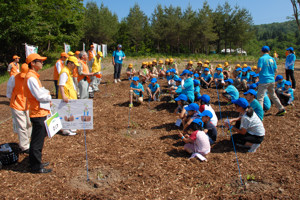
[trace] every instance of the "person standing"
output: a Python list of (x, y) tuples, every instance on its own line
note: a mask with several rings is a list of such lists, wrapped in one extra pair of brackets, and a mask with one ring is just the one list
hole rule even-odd
[(88, 69), (87, 63), (88, 57), (86, 52), (85, 51), (81, 51), (79, 55), (80, 60), (79, 61), (79, 66), (77, 66), (78, 76), (77, 81), (78, 79), (78, 83), (79, 93), (80, 99), (88, 99), (89, 97), (89, 91), (90, 76), (94, 75), (93, 74), (89, 72), (89, 67)]
[[(103, 56), (102, 52), (100, 51), (99, 50), (97, 54), (94, 58), (94, 60), (92, 66), (92, 73), (95, 74), (99, 75), (100, 77), (101, 69), (101, 63)], [(94, 92), (95, 92), (99, 91), (99, 87), (98, 87), (100, 83), (100, 78), (96, 77), (97, 76), (92, 76), (91, 79), (92, 79), (91, 82), (91, 86)]]
[(263, 56), (259, 58), (256, 73), (259, 73), (259, 82), (257, 95), (257, 99), (262, 107), (263, 107), (263, 102), (265, 94), (268, 90), (268, 95), (279, 111), (275, 114), (278, 116), (285, 115), (286, 111), (275, 93), (275, 78), (274, 78), (277, 71), (277, 65), (275, 59), (269, 55), (270, 49), (268, 46), (263, 46), (261, 50)]
[(114, 82), (117, 83), (118, 81), (121, 82), (120, 77), (122, 67), (122, 63), (125, 58), (126, 58), (125, 53), (120, 49), (122, 49), (122, 45), (120, 44), (117, 45), (117, 50), (113, 52), (112, 59), (112, 63), (114, 66)]
[(27, 99), (27, 103), (29, 110), (29, 114), (32, 125), (32, 132), (30, 145), (29, 152), (29, 162), (31, 169), (31, 173), (48, 173), (52, 171), (52, 169), (47, 169), (43, 167), (50, 165), (48, 163), (42, 163), (42, 151), (44, 143), (44, 138), (47, 136), (46, 129), (44, 122), (47, 118), (50, 113), (50, 108), (51, 96), (49, 91), (42, 87), (39, 77), (38, 71), (43, 68), (43, 63), (48, 57), (42, 57), (38, 54), (34, 53), (27, 56), (26, 63), (28, 64), (29, 70), (25, 77), (24, 84), (24, 93)]
[(26, 106), (26, 98), (24, 95), (24, 80), (25, 76), (28, 71), (28, 66), (25, 62), (21, 67), (21, 73), (20, 73), (15, 76), (11, 76), (8, 82), (7, 86), (7, 92), (6, 96), (10, 99), (10, 104), (14, 125), (16, 126), (16, 130), (13, 130), (18, 134), (19, 142), (19, 149), (20, 147), (22, 153), (30, 154), (29, 153), (29, 147), (32, 128), (29, 116), (28, 108)]
[(63, 52), (62, 51), (60, 59), (58, 60), (57, 61), (54, 68), (53, 78), (56, 92), (56, 100), (58, 97), (58, 86), (57, 84), (59, 75), (64, 66), (64, 63), (68, 57), (69, 57), (67, 53)]
[(289, 53), (287, 57), (286, 58), (285, 66), (286, 72), (286, 79), (288, 82), (291, 77), (292, 87), (294, 90), (296, 87), (296, 83), (294, 75), (294, 68), (296, 57), (294, 53), (294, 51), (293, 47), (288, 47), (290, 48), (286, 49)]
[(19, 67), (20, 69), (19, 63), (19, 59), (21, 58), (16, 55), (14, 55), (13, 58), (13, 62), (10, 63), (7, 70), (10, 75), (10, 77), (13, 75), (15, 75), (19, 73)]

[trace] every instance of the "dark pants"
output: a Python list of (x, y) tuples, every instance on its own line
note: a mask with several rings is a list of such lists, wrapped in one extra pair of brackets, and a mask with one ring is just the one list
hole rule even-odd
[(47, 135), (45, 126), (44, 121), (46, 120), (46, 116), (44, 117), (30, 118), (32, 125), (32, 132), (30, 145), (29, 154), (29, 163), (32, 170), (37, 170), (41, 168), (42, 155), (42, 151), (44, 143), (44, 139)]
[(291, 97), (288, 97), (282, 94), (278, 94), (280, 95), (278, 96), (280, 101), (283, 106), (287, 106), (288, 104), (289, 98)]
[(246, 135), (240, 134), (236, 134), (232, 135), (232, 138), (235, 144), (238, 144), (245, 145), (246, 141), (247, 142), (254, 144), (259, 144), (263, 141), (264, 137), (265, 136), (260, 136), (252, 135), (248, 133), (244, 134)]
[(216, 141), (217, 137), (217, 130), (215, 126), (210, 122), (206, 123), (204, 125), (205, 130), (206, 129), (208, 129), (207, 135), (209, 136), (210, 142), (212, 144)]
[[(211, 85), (207, 85), (204, 81), (201, 81), (201, 86), (206, 89)], [(210, 77), (206, 82), (208, 82), (209, 83), (211, 79)]]
[(292, 87), (294, 90), (296, 87), (296, 83), (294, 75), (294, 70), (290, 69), (286, 69), (286, 80), (289, 81), (291, 77)]
[(122, 64), (116, 63), (115, 62), (114, 69), (114, 79), (120, 79), (121, 70), (122, 68)]
[(54, 80), (54, 84), (56, 93), (55, 92), (56, 98), (57, 100), (58, 98), (58, 80)]

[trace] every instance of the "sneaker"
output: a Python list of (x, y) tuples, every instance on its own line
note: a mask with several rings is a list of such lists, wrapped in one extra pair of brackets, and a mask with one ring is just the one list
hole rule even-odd
[(248, 152), (252, 152), (252, 153), (256, 152), (256, 151), (260, 145), (261, 144), (253, 144), (249, 150), (248, 151)]
[(117, 83), (117, 79), (116, 80), (115, 78), (114, 83)]
[(276, 116), (284, 116), (284, 115), (286, 112), (286, 110), (284, 109), (276, 113)]
[(76, 132), (71, 132), (70, 130), (69, 136), (73, 136), (77, 134)]
[(120, 78), (119, 80), (118, 78), (118, 82), (121, 82)]
[(63, 130), (62, 133), (63, 135), (72, 136), (76, 135), (76, 132), (73, 132), (69, 130)]

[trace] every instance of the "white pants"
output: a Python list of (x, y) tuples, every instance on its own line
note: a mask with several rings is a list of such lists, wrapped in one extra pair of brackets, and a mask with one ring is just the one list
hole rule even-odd
[(19, 146), (22, 151), (29, 149), (30, 140), (32, 129), (32, 127), (29, 116), (29, 112), (27, 111), (21, 111), (11, 108), (12, 116), (13, 120), (15, 124), (16, 130), (17, 135), (18, 133), (19, 142)]

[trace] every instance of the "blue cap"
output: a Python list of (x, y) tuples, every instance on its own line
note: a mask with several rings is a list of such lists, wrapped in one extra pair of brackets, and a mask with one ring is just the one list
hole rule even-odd
[(175, 97), (175, 101), (181, 101), (179, 100), (187, 101), (188, 99), (188, 97), (184, 94), (180, 94), (176, 99)]
[(195, 103), (192, 103), (190, 104), (186, 107), (185, 108), (186, 111), (199, 111), (199, 105)]
[(202, 102), (209, 103), (210, 101), (210, 96), (206, 94), (203, 94), (203, 95), (198, 98), (198, 99), (204, 101)]
[(283, 84), (290, 86), (293, 84), (289, 81), (285, 81), (285, 83)]
[(277, 75), (275, 79), (276, 82), (284, 78), (283, 77), (282, 75), (281, 75)]
[(249, 71), (251, 71), (251, 67), (249, 66), (248, 65), (246, 69)]
[(240, 98), (236, 100), (232, 100), (232, 103), (237, 105), (245, 109), (249, 106), (249, 105), (248, 101), (244, 98)]
[(170, 73), (170, 70), (167, 70), (166, 73)]
[(234, 71), (242, 71), (242, 69), (240, 68), (238, 68)]
[(253, 89), (249, 89), (248, 91), (244, 93), (244, 95), (251, 94), (255, 96), (257, 95), (257, 92)]
[(293, 51), (294, 51), (294, 48), (292, 47), (290, 47), (285, 50), (290, 51), (288, 50)]
[(247, 68), (243, 68), (242, 71), (243, 72), (248, 72), (248, 69)]
[(225, 80), (225, 82), (229, 82), (229, 83), (233, 84), (233, 80), (232, 79), (229, 79)]
[(209, 70), (208, 68), (204, 68), (204, 72), (206, 71), (210, 71)]
[(176, 69), (173, 68), (168, 71), (175, 73), (176, 73)]
[(253, 75), (253, 77), (259, 77), (259, 76), (258, 72), (257, 74)]
[(122, 45), (120, 44), (119, 43), (117, 47), (122, 48)]
[(211, 118), (213, 117), (213, 116), (212, 112), (208, 110), (204, 110), (201, 114), (203, 116), (207, 116)]
[(254, 83), (249, 86), (250, 89), (253, 89), (257, 88), (257, 84)]
[(220, 71), (222, 72), (224, 70), (222, 68), (218, 68), (215, 70)]
[(193, 79), (194, 85), (195, 86), (196, 86), (200, 85), (200, 81), (195, 79), (194, 81)]
[(254, 71), (251, 71), (250, 74), (252, 76), (256, 74)]
[(269, 52), (270, 50), (269, 46), (263, 46), (261, 50), (263, 52)]
[(175, 78), (174, 81), (179, 82), (183, 81), (182, 80), (181, 78)]
[(156, 83), (157, 81), (157, 79), (156, 78), (152, 78), (151, 83)]
[(189, 74), (190, 72), (190, 71), (186, 69), (184, 70), (183, 71), (180, 75), (181, 76), (186, 75), (184, 74)]
[(136, 76), (131, 79), (134, 81), (139, 81), (139, 77)]
[(191, 75), (195, 74), (191, 71), (189, 71), (189, 74)]
[(195, 72), (194, 77), (199, 78), (199, 74), (197, 72), (196, 74)]
[(195, 118), (192, 122), (197, 124), (201, 126), (202, 128), (204, 124), (201, 118)]

